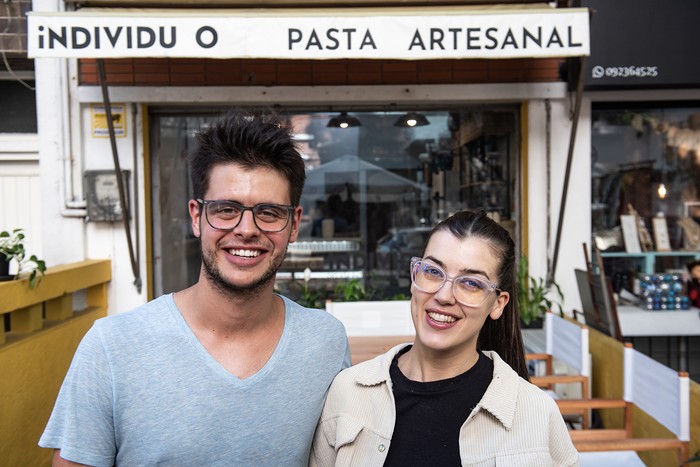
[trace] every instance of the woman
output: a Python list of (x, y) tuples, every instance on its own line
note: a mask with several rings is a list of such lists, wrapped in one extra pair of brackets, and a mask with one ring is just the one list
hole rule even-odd
[(374, 359), (344, 370), (336, 377), (330, 389), (315, 436), (310, 462), (311, 466), (489, 466), (496, 465), (521, 466), (578, 465), (578, 456), (555, 402), (541, 390), (529, 383), (523, 350), (514, 281), (515, 263), (514, 244), (507, 231), (482, 212), (462, 211), (439, 223), (430, 234), (423, 258), (413, 258), (411, 265), (411, 313), (417, 336), (413, 345), (403, 344)]

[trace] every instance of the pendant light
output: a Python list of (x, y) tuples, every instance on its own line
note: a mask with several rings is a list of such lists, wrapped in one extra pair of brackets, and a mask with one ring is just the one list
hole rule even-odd
[(339, 115), (330, 119), (327, 124), (327, 127), (334, 128), (341, 128), (343, 129), (351, 127), (356, 127), (361, 126), (361, 122), (358, 118), (348, 115), (347, 112), (341, 112)]
[(400, 127), (408, 127), (423, 126), (431, 124), (424, 115), (419, 113), (409, 112), (399, 117), (394, 124), (395, 126)]

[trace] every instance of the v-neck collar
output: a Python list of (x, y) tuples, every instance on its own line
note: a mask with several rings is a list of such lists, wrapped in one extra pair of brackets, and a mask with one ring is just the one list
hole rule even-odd
[(272, 354), (263, 367), (259, 369), (256, 373), (246, 378), (242, 379), (231, 373), (209, 353), (205, 346), (201, 343), (182, 315), (173, 298), (173, 294), (170, 294), (165, 297), (172, 317), (182, 332), (182, 336), (185, 341), (195, 349), (204, 363), (208, 366), (218, 375), (236, 386), (243, 387), (252, 385), (263, 379), (275, 366), (280, 359), (289, 341), (288, 335), (293, 315), (290, 311), (290, 305), (287, 298), (280, 295), (276, 295), (282, 299), (284, 307), (284, 325), (282, 334)]

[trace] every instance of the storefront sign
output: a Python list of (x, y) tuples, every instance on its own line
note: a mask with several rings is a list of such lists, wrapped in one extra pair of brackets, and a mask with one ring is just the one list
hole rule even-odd
[[(696, 87), (700, 85), (700, 43), (695, 36), (695, 27), (700, 14), (700, 2), (683, 0), (582, 0), (582, 4), (594, 12), (591, 25), (591, 53), (585, 72), (585, 86), (586, 90), (675, 87)], [(629, 19), (633, 11), (634, 21)]]
[(587, 9), (537, 9), (533, 10), (506, 10), (499, 12), (474, 11), (451, 14), (391, 15), (385, 10), (380, 14), (333, 16), (312, 15), (304, 16), (242, 15), (230, 12), (189, 11), (181, 15), (167, 15), (154, 10), (118, 14), (100, 11), (63, 13), (28, 12), (28, 54), (30, 58), (53, 57), (88, 58), (149, 57), (324, 59), (433, 59), (559, 57), (588, 55), (589, 51), (589, 19)]

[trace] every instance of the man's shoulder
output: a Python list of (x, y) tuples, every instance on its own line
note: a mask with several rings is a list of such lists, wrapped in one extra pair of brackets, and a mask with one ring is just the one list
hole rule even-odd
[(325, 310), (314, 308), (307, 308), (288, 298), (284, 297), (283, 298), (287, 304), (288, 310), (295, 315), (295, 319), (298, 319), (303, 322), (309, 324), (317, 323), (318, 325), (329, 326), (344, 331), (344, 327), (340, 321)]
[(123, 329), (129, 327), (134, 327), (138, 328), (152, 322), (162, 322), (164, 314), (169, 313), (170, 307), (175, 305), (170, 294), (164, 295), (127, 311), (108, 316), (100, 319), (95, 322), (95, 326), (103, 330), (108, 330), (112, 328), (116, 328)]

